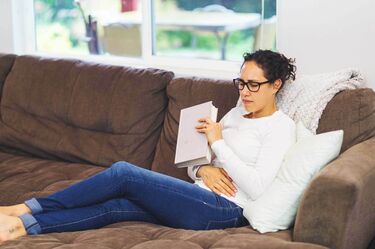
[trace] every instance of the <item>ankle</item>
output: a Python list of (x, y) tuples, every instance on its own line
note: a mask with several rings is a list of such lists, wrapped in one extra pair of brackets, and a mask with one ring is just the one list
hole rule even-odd
[(31, 214), (32, 211), (30, 209), (27, 205), (23, 204), (17, 204), (19, 205), (14, 205), (13, 208), (13, 214), (11, 215), (16, 216), (20, 216), (24, 214)]
[(30, 208), (27, 205), (23, 204), (15, 204), (17, 205), (6, 206), (0, 207), (0, 213), (3, 214), (11, 216), (19, 216), (29, 213), (27, 214), (31, 214), (32, 212)]

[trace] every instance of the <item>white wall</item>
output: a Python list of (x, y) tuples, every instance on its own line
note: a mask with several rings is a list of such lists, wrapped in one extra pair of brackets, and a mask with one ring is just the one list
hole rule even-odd
[(13, 27), (12, 11), (12, 7), (11, 0), (0, 0), (0, 53), (10, 53), (14, 52), (14, 46), (13, 42), (14, 40), (12, 27)]
[[(289, 57), (297, 58), (298, 73), (314, 73), (327, 72), (348, 67), (355, 67), (361, 70), (371, 87), (375, 88), (375, 55), (375, 0), (278, 0), (278, 49)], [(30, 24), (32, 17), (32, 0), (23, 0), (22, 4), (16, 4), (18, 0), (0, 0), (0, 52), (11, 53), (21, 53), (32, 50), (36, 43), (25, 37), (33, 37), (28, 34), (35, 32)], [(228, 78), (238, 73), (238, 67), (232, 67), (219, 73), (216, 71), (210, 72), (203, 70), (200, 74), (206, 74)], [(199, 69), (190, 70), (195, 74), (199, 75)]]
[(22, 0), (22, 2), (19, 0), (0, 0), (0, 53), (9, 53), (22, 54), (27, 51), (31, 51), (35, 49), (35, 43), (34, 39), (28, 38), (34, 36), (33, 34), (35, 31), (33, 11), (33, 0)]
[(278, 0), (278, 49), (289, 56), (296, 58), (299, 73), (312, 73), (327, 72), (348, 67), (356, 67), (362, 72), (370, 86), (375, 89), (375, 0)]

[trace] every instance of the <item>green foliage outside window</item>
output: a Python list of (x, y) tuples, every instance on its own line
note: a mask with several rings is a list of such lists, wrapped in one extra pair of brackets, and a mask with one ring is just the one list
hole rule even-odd
[[(88, 54), (87, 41), (83, 18), (76, 5), (73, 0), (34, 0), (35, 11), (36, 15), (37, 45), (39, 50), (46, 51), (68, 53)], [(207, 57), (216, 58), (220, 57), (220, 49), (218, 40), (213, 34), (207, 33), (200, 33), (194, 34), (187, 31), (175, 31), (161, 30), (156, 32), (157, 50), (161, 54), (176, 54), (180, 53), (202, 54)], [(261, 0), (255, 0), (174, 0), (160, 0), (159, 4), (170, 3), (183, 10), (191, 10), (213, 4), (219, 4), (224, 6), (237, 12), (261, 12)], [(227, 44), (227, 59), (232, 60), (240, 60), (244, 51), (250, 51), (254, 42), (254, 30), (243, 30), (234, 32), (230, 34)], [(266, 18), (276, 14), (276, 0), (265, 0), (265, 14)], [(106, 2), (110, 9), (117, 9), (120, 13), (120, 0), (110, 0)], [(86, 16), (93, 13), (86, 9)], [(101, 32), (100, 21), (99, 22), (99, 32)]]

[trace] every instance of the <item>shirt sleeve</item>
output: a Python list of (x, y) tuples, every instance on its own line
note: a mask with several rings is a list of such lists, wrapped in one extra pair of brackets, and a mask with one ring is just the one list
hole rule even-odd
[(197, 166), (193, 166), (187, 167), (187, 173), (190, 178), (195, 181), (196, 180), (200, 180), (201, 178), (202, 177), (197, 177), (196, 172), (197, 174), (197, 172), (200, 167), (199, 165), (195, 165)]
[(261, 148), (255, 165), (248, 165), (239, 158), (225, 142), (223, 139), (215, 141), (211, 146), (221, 164), (241, 190), (245, 192), (252, 200), (256, 200), (261, 195), (274, 179), (282, 163), (284, 156), (289, 148), (295, 141), (295, 129), (286, 130), (274, 129), (270, 129), (269, 133), (264, 136)]

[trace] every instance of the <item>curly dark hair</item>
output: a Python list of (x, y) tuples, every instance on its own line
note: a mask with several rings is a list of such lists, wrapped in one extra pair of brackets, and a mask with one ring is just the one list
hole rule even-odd
[(280, 91), (286, 81), (290, 79), (295, 80), (296, 72), (296, 66), (292, 63), (295, 63), (295, 59), (290, 59), (284, 56), (283, 54), (269, 50), (258, 50), (252, 53), (244, 53), (243, 57), (244, 61), (241, 67), (242, 68), (245, 63), (249, 61), (253, 61), (263, 70), (265, 78), (273, 83), (275, 80), (279, 79), (282, 81), (282, 85), (278, 91)]

